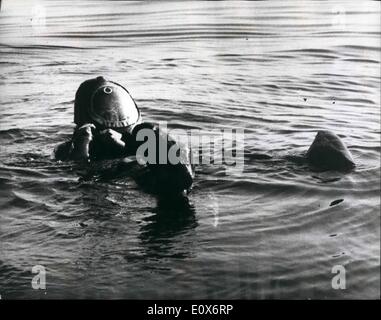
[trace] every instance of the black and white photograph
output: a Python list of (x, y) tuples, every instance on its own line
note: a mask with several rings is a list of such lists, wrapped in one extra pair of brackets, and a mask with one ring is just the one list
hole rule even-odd
[[(227, 319), (238, 308), (233, 301), (292, 300), (380, 300), (380, 141), (381, 1), (358, 1), (203, 1), (1, 0), (0, 15), (0, 302), (7, 300), (127, 300), (158, 301), (143, 308), (144, 319), (172, 319), (187, 315), (210, 315), (210, 319)], [(216, 301), (207, 305), (174, 306), (167, 301)]]

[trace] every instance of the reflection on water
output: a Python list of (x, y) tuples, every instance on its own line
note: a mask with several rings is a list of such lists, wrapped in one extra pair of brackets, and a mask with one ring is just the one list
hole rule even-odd
[(157, 206), (153, 211), (152, 215), (144, 218), (143, 223), (140, 229), (140, 239), (145, 246), (147, 256), (154, 257), (169, 257), (184, 258), (190, 255), (191, 251), (195, 249), (190, 246), (179, 246), (176, 242), (180, 238), (184, 236), (189, 236), (189, 234), (193, 229), (197, 227), (196, 213), (193, 205), (189, 203), (189, 200), (185, 198), (179, 198), (177, 199), (159, 199)]
[[(9, 1), (3, 1), (0, 17), (0, 150), (0, 281), (2, 298), (360, 298), (378, 298), (380, 290), (380, 2), (313, 1), (261, 2), (204, 2), (158, 3), (85, 1), (79, 4), (71, 1)], [(245, 164), (242, 172), (231, 172), (222, 165), (199, 166), (193, 190), (187, 199), (160, 199), (141, 190), (128, 173), (112, 162), (98, 162), (88, 166), (55, 162), (50, 158), (53, 148), (72, 134), (74, 92), (83, 80), (100, 75), (108, 76), (126, 86), (139, 105), (145, 120), (168, 121), (169, 128), (209, 130), (238, 129), (245, 131)], [(335, 131), (351, 151), (358, 166), (353, 172), (316, 172), (300, 160), (320, 128)], [(47, 290), (39, 292), (31, 288), (31, 268), (38, 263), (47, 268)], [(335, 290), (331, 288), (332, 267), (340, 264), (346, 268), (347, 290)]]

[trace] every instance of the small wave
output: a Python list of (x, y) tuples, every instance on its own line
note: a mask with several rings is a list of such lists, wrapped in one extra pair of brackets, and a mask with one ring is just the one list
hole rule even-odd
[(377, 53), (381, 52), (381, 51), (380, 47), (371, 46), (357, 45), (343, 45), (337, 47), (343, 49), (347, 49), (364, 52), (368, 51), (379, 52)]
[(342, 60), (349, 62), (363, 63), (380, 64), (380, 62), (376, 60), (368, 59), (363, 59), (357, 58), (359, 59), (351, 58), (347, 58)]
[[(0, 44), (0, 48), (3, 47), (19, 50), (22, 52), (25, 50), (54, 50), (71, 49), (79, 49), (83, 50), (86, 49), (90, 49), (88, 48), (75, 46), (55, 45), (20, 45), (18, 46), (1, 43)], [(30, 51), (29, 52), (30, 55)]]
[(9, 140), (14, 141), (21, 138), (21, 139), (25, 139), (31, 136), (29, 131), (23, 129), (15, 128), (11, 128), (13, 129), (1, 130), (0, 131), (0, 139)]

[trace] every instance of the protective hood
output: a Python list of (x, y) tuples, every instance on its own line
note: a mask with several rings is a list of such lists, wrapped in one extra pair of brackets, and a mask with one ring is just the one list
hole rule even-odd
[(85, 81), (81, 84), (76, 93), (74, 109), (74, 122), (79, 126), (88, 123), (94, 123), (109, 128), (119, 128), (132, 126), (140, 121), (140, 112), (135, 102), (126, 89), (117, 83), (107, 80), (102, 77), (99, 77)]

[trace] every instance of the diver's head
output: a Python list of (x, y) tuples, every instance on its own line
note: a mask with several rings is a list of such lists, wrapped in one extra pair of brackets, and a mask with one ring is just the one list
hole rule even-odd
[(99, 77), (87, 80), (82, 83), (76, 92), (74, 108), (74, 121), (77, 126), (81, 126), (86, 123), (91, 123), (95, 124), (97, 128), (101, 129), (110, 128), (120, 131), (130, 131), (135, 125), (141, 121), (141, 117), (140, 112), (135, 102), (126, 89), (118, 83), (107, 80), (103, 77)]

